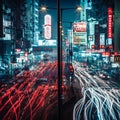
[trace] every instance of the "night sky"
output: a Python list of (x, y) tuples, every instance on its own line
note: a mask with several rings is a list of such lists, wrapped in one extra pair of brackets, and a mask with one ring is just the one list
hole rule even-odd
[[(78, 21), (79, 21), (79, 14), (80, 13), (76, 12), (75, 8), (80, 5), (80, 1), (78, 0), (60, 0), (60, 3), (61, 9), (66, 8), (74, 8), (72, 9), (62, 10), (62, 22), (63, 20), (62, 24), (64, 28), (64, 33), (66, 34), (67, 29), (70, 29), (71, 27), (71, 22)], [(40, 0), (40, 6), (47, 6), (48, 9), (47, 12), (40, 12), (40, 17), (41, 15), (40, 19), (41, 25), (41, 32), (42, 30), (42, 25), (44, 22), (43, 23), (44, 17), (45, 14), (50, 14), (52, 18), (52, 39), (56, 39), (57, 37), (57, 9), (50, 9), (53, 8), (57, 8), (57, 0)]]

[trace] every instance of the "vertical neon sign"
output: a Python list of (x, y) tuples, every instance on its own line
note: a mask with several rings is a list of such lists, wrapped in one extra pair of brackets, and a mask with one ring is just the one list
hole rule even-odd
[(111, 7), (109, 7), (108, 10), (108, 45), (111, 45), (112, 43), (112, 25), (113, 15), (113, 11)]
[(44, 26), (45, 24), (44, 29), (44, 38), (47, 39), (51, 39), (51, 16), (49, 15), (45, 15), (44, 20)]

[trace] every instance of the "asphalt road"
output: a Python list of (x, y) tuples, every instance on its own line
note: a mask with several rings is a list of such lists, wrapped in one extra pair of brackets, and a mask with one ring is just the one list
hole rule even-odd
[[(68, 97), (70, 98), (64, 102), (64, 99), (63, 102), (62, 109), (61, 120), (73, 120), (73, 109), (75, 104), (81, 97), (79, 84), (77, 80), (75, 80), (75, 82), (73, 84), (73, 90), (72, 88), (69, 94), (69, 96), (70, 96), (72, 97)], [(48, 113), (50, 114), (48, 115), (46, 116), (48, 116), (47, 119), (45, 118), (41, 119), (43, 120), (60, 120), (58, 117), (58, 105), (57, 102), (55, 106), (54, 104), (54, 107), (51, 108)]]

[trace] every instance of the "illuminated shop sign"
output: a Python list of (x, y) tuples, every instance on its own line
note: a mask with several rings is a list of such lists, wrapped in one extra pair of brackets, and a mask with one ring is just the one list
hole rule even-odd
[(73, 44), (76, 45), (86, 45), (86, 34), (85, 33), (75, 32), (73, 34)]
[(116, 55), (118, 56), (114, 56), (114, 62), (120, 62), (120, 55)]
[(45, 20), (44, 18), (45, 25), (47, 25), (51, 26), (51, 16), (49, 15), (45, 15)]
[(108, 10), (108, 38), (112, 38), (112, 21), (113, 15), (113, 11), (111, 7), (109, 7)]
[(85, 22), (77, 22), (73, 23), (73, 31), (76, 32), (86, 32), (86, 28), (87, 26)]
[(51, 16), (49, 15), (45, 15), (44, 20), (44, 38), (47, 39), (51, 39)]
[(106, 34), (102, 33), (100, 35), (100, 45), (105, 45), (105, 35)]
[(44, 35), (45, 39), (51, 39), (51, 26), (45, 26), (44, 31), (45, 29), (45, 31)]

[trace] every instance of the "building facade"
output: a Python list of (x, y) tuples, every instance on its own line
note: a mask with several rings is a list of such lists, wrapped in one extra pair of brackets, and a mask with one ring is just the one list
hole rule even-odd
[(14, 31), (15, 33), (13, 19), (14, 13), (12, 8), (11, 10), (12, 3), (10, 4), (7, 3), (10, 1), (5, 0), (1, 0), (0, 3), (0, 10), (1, 8), (0, 13), (1, 11), (0, 16), (0, 49), (1, 47), (0, 52), (0, 67), (3, 68), (4, 72), (7, 74), (11, 74), (12, 70), (11, 69), (12, 64), (10, 63), (12, 62), (11, 59), (12, 57), (13, 59), (14, 53), (14, 40), (15, 36)]
[[(14, 74), (14, 69), (20, 66), (20, 65), (25, 56), (24, 53), (26, 53), (26, 50), (29, 54), (32, 43), (33, 44), (37, 44), (38, 43), (39, 35), (39, 1), (37, 0), (13, 0), (15, 1), (9, 0), (0, 0), (0, 47), (4, 49), (1, 49), (0, 52), (0, 65), (2, 69), (4, 69), (7, 74)], [(21, 50), (22, 52), (22, 57), (21, 54)], [(19, 49), (19, 53), (18, 51)], [(26, 60), (28, 60), (27, 58)], [(23, 63), (22, 65), (24, 65)], [(20, 61), (21, 59), (21, 62)]]

